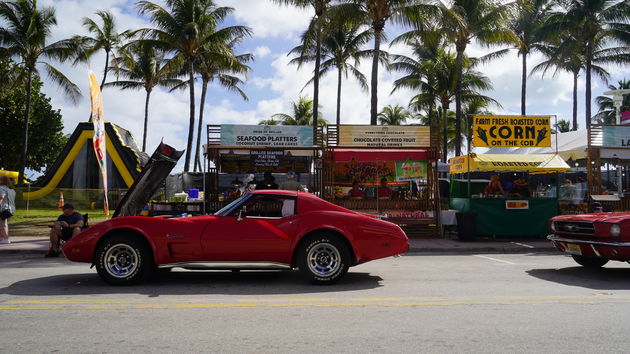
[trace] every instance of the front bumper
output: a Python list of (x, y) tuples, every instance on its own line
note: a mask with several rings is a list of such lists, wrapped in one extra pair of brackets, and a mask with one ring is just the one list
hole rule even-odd
[(590, 257), (596, 257), (614, 260), (621, 260), (623, 261), (630, 260), (630, 242), (607, 242), (591, 240), (575, 239), (559, 236), (553, 234), (546, 237), (551, 241), (557, 249), (563, 252)]

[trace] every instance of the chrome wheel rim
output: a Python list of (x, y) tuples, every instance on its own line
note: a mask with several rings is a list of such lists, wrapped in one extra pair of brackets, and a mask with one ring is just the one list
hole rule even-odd
[(320, 276), (328, 276), (335, 273), (341, 266), (341, 259), (340, 254), (337, 248), (331, 244), (327, 243), (320, 243), (309, 250), (307, 258), (308, 267), (313, 274)]
[(139, 257), (138, 254), (134, 248), (127, 244), (116, 244), (108, 249), (104, 257), (104, 265), (107, 272), (112, 276), (118, 278), (123, 278), (127, 277), (137, 269), (139, 261)]

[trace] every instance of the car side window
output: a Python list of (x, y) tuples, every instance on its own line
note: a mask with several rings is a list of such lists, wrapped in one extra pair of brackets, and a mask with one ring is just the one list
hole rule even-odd
[[(245, 217), (254, 217), (279, 218), (291, 216), (295, 214), (295, 209), (296, 201), (294, 197), (287, 196), (265, 195), (255, 195), (247, 201), (243, 206), (246, 208)], [(242, 207), (231, 215), (233, 216), (238, 216)]]

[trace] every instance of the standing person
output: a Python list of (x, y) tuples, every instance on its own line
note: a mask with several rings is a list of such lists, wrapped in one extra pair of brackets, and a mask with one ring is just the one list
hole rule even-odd
[(363, 197), (363, 190), (360, 189), (360, 185), (358, 181), (354, 181), (352, 184), (352, 188), (348, 193), (348, 197), (350, 197), (352, 199), (362, 199)]
[(300, 183), (296, 181), (296, 175), (294, 172), (290, 171), (287, 174), (287, 180), (281, 183), (279, 189), (285, 190), (298, 191), (304, 191), (303, 187)]
[(377, 193), (377, 197), (380, 199), (391, 199), (393, 193), (392, 189), (387, 186), (387, 180), (386, 178), (382, 178), (380, 182), (380, 186), (378, 188)]
[(264, 180), (256, 184), (256, 190), (273, 189), (278, 189), (278, 184), (275, 183), (275, 178), (270, 171), (265, 171), (264, 174)]
[(7, 176), (0, 176), (0, 244), (10, 244), (8, 229), (8, 219), (14, 214), (16, 210), (15, 205), (15, 192), (13, 189), (13, 183), (11, 179)]
[(83, 216), (79, 213), (75, 211), (73, 205), (69, 203), (67, 203), (62, 206), (62, 213), (52, 227), (50, 234), (50, 247), (48, 251), (45, 255), (45, 257), (59, 257), (59, 252), (60, 240), (66, 241), (81, 232), (84, 225)]

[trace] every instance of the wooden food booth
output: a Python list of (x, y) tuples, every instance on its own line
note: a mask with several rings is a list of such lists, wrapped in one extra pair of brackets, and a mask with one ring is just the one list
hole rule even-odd
[(270, 173), (275, 183), (279, 185), (288, 178), (287, 173), (294, 172), (296, 180), (311, 192), (318, 194), (321, 188), (321, 162), (317, 162), (321, 157), (322, 128), (318, 126), (315, 138), (313, 140), (313, 128), (309, 126), (257, 125), (242, 125), (224, 124), (224, 125), (207, 125), (207, 158), (212, 167), (208, 168), (209, 182), (206, 195), (207, 211), (212, 212), (219, 209), (240, 195), (247, 185), (263, 182), (265, 173)]
[[(591, 125), (588, 131), (587, 167), (589, 194), (592, 201), (600, 202), (603, 206), (605, 211), (630, 211), (630, 195), (627, 188), (629, 184), (628, 173), (630, 169), (630, 125)], [(607, 165), (607, 184), (602, 177), (602, 168)], [(614, 185), (616, 190), (609, 190), (604, 184)], [(610, 166), (614, 167), (611, 174)]]
[(434, 236), (438, 234), (439, 211), (438, 172), (434, 164), (438, 157), (437, 148), (439, 144), (437, 137), (428, 126), (378, 126), (356, 125), (329, 125), (327, 131), (327, 146), (324, 150), (323, 191), (323, 198), (333, 203), (355, 211), (376, 215), (401, 226), (409, 236)]

